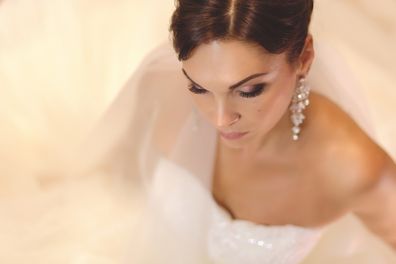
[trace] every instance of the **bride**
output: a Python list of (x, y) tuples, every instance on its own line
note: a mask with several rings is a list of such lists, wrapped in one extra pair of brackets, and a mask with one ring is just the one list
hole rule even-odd
[[(346, 215), (352, 215), (361, 221), (366, 229), (396, 250), (396, 236), (394, 206), (396, 186), (396, 166), (392, 159), (373, 139), (369, 119), (355, 104), (359, 97), (356, 88), (329, 81), (328, 73), (343, 70), (314, 65), (315, 53), (313, 37), (308, 31), (313, 7), (313, 0), (283, 1), (212, 1), (202, 2), (179, 0), (171, 21), (173, 49), (168, 45), (161, 46), (148, 57), (128, 83), (98, 127), (99, 135), (91, 137), (94, 154), (109, 152), (101, 159), (106, 161), (107, 166), (121, 170), (134, 180), (133, 185), (143, 192), (144, 207), (137, 233), (133, 236), (129, 261), (137, 263), (300, 263), (308, 255), (331, 224)], [(321, 59), (337, 60), (325, 47), (319, 47)], [(97, 143), (104, 138), (108, 141), (102, 150), (98, 150)], [(329, 255), (336, 255), (336, 251), (327, 250)]]
[[(363, 87), (358, 83), (342, 58), (326, 41), (320, 41), (318, 31), (309, 30), (313, 0), (277, 1), (223, 1), (217, 0), (203, 1), (179, 0), (171, 22), (172, 42), (160, 46), (148, 55), (80, 147), (73, 151), (66, 162), (51, 162), (51, 157), (42, 160), (67, 180), (47, 184), (34, 194), (26, 192), (22, 197), (8, 197), (1, 200), (1, 241), (0, 260), (5, 263), (183, 263), (290, 263), (395, 263), (394, 195), (395, 187), (395, 165), (391, 157), (395, 144), (383, 144), (377, 129), (392, 133), (393, 110), (382, 108), (381, 101), (396, 99), (390, 90), (381, 95), (385, 81), (368, 92), (374, 96), (366, 100)], [(373, 80), (385, 77), (380, 71), (392, 71), (383, 64), (365, 64), (355, 59), (369, 70)], [(370, 112), (375, 108), (388, 116), (375, 124)], [(59, 150), (68, 149), (68, 138), (56, 136)], [(66, 2), (48, 1), (66, 12)], [(346, 2), (332, 2), (343, 10), (348, 7)], [(341, 27), (337, 32), (338, 38), (346, 38)], [(14, 70), (15, 79), (21, 80), (19, 71)], [(79, 116), (87, 118), (88, 114), (78, 110)], [(371, 41), (384, 47), (389, 43)], [(4, 1), (2, 8), (15, 3)], [(336, 12), (341, 16), (349, 17), (349, 13)], [(368, 33), (374, 33), (373, 28), (365, 27)], [(61, 18), (49, 9), (52, 17)]]

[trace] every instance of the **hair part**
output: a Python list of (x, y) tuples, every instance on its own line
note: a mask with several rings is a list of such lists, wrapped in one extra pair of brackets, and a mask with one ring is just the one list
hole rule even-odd
[(290, 63), (294, 62), (299, 56), (304, 48), (305, 40), (309, 31), (309, 26), (313, 9), (313, 0), (194, 0), (176, 0), (176, 8), (171, 18), (170, 31), (172, 35), (173, 46), (177, 54), (180, 61), (187, 60), (198, 46), (216, 40), (239, 40), (257, 44), (270, 53), (277, 54), (287, 52), (287, 58)]

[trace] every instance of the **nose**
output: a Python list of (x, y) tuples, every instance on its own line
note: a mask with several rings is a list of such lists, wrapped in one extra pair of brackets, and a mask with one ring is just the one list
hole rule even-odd
[(219, 128), (229, 127), (230, 126), (237, 122), (240, 118), (242, 116), (238, 113), (237, 113), (231, 109), (230, 110), (224, 102), (220, 102), (217, 107), (217, 119), (216, 123)]

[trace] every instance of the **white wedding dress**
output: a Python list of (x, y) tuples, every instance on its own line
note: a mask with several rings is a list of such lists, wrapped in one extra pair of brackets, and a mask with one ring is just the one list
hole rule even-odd
[[(165, 219), (164, 223), (169, 223), (173, 232), (185, 232), (185, 235), (195, 237), (190, 229), (197, 224), (192, 224), (198, 219), (202, 219), (202, 208), (205, 200), (204, 212), (208, 214), (208, 230), (201, 233), (203, 241), (206, 245), (208, 257), (212, 263), (222, 263), (233, 264), (239, 263), (256, 264), (273, 263), (286, 264), (299, 263), (312, 248), (320, 237), (323, 230), (304, 228), (291, 225), (283, 226), (268, 226), (258, 225), (249, 221), (232, 219), (228, 212), (221, 207), (215, 202), (210, 193), (196, 178), (192, 172), (163, 157), (159, 162), (155, 172), (154, 195), (160, 197), (160, 207), (168, 208), (162, 212)], [(205, 169), (205, 173), (211, 173), (214, 155), (214, 147), (217, 140), (216, 131), (207, 124), (204, 131), (195, 131), (193, 142), (177, 142), (184, 150), (183, 156), (187, 155), (196, 160), (200, 170)], [(179, 137), (182, 140), (191, 140), (191, 124), (187, 123)], [(197, 155), (191, 156), (191, 153), (200, 153)], [(172, 195), (168, 195), (171, 188)], [(160, 263), (168, 263), (164, 261)]]
[[(97, 128), (97, 139), (103, 139), (103, 130), (108, 137), (117, 131), (114, 141), (104, 149), (94, 148), (99, 141), (92, 136), (92, 145), (83, 149), (95, 149), (95, 153), (106, 153), (111, 158), (123, 156), (122, 162), (110, 161), (110, 165), (127, 172), (128, 177), (139, 177), (146, 201), (145, 208), (140, 224), (137, 225), (138, 235), (134, 236), (128, 261), (135, 263), (222, 263), (226, 264), (243, 263), (249, 264), (264, 263), (295, 264), (309, 261), (308, 256), (318, 244), (320, 239), (329, 233), (330, 226), (318, 228), (305, 228), (293, 225), (271, 226), (259, 225), (249, 221), (232, 219), (228, 212), (217, 204), (211, 194), (211, 180), (214, 158), (214, 152), (218, 139), (216, 130), (199, 115), (189, 95), (186, 91), (186, 81), (181, 73), (181, 65), (177, 60), (170, 43), (165, 43), (150, 54), (129, 81)], [(348, 69), (334, 51), (322, 44), (316, 44), (317, 58), (309, 78), (314, 91), (326, 95), (344, 109), (371, 137), (375, 138), (376, 133), (367, 110), (368, 105), (363, 93), (356, 89), (358, 84), (348, 77)], [(350, 221), (347, 234), (338, 240), (342, 239), (343, 248), (335, 247), (339, 241), (335, 240), (326, 245), (326, 257), (322, 254), (320, 258), (321, 263), (335, 261), (339, 263), (365, 251), (367, 246), (375, 248), (374, 237), (367, 239), (370, 235), (352, 215), (345, 215), (344, 222)], [(378, 260), (383, 258), (383, 263), (391, 263), (395, 260), (392, 253), (380, 253), (371, 249), (370, 254)], [(162, 148), (163, 140), (168, 147)], [(133, 163), (135, 171), (131, 172)], [(106, 128), (111, 128), (111, 134)], [(128, 119), (124, 119), (127, 112)]]
[[(121, 89), (115, 79), (124, 80), (122, 73), (131, 74), (126, 66), (132, 58), (127, 55), (129, 46), (143, 38), (142, 45), (152, 42), (141, 30), (137, 12), (133, 23), (128, 19), (141, 2), (133, 1), (86, 3), (82, 1), (4, 1), (0, 2), (0, 77), (1, 81), (0, 112), (1, 173), (0, 200), (0, 263), (11, 264), (39, 263), (44, 264), (136, 264), (164, 263), (177, 264), (232, 263), (319, 264), (389, 264), (396, 263), (396, 254), (367, 230), (355, 216), (349, 214), (322, 228), (314, 229), (292, 226), (266, 226), (232, 218), (211, 196), (211, 180), (217, 135), (215, 130), (202, 118), (193, 114), (193, 105), (185, 88), (185, 80), (180, 71), (180, 65), (169, 43), (160, 46), (148, 55)], [(316, 15), (323, 24), (314, 21), (313, 27), (317, 56), (309, 78), (313, 90), (326, 95), (349, 114), (371, 137), (396, 159), (396, 124), (394, 120), (396, 93), (394, 86), (396, 82), (393, 49), (396, 38), (387, 32), (395, 33), (394, 0), (380, 0), (375, 7), (370, 0), (347, 1), (318, 0)], [(103, 83), (112, 84), (119, 93), (102, 115), (96, 125), (91, 125), (94, 108), (104, 101), (101, 95)], [(89, 128), (90, 133), (77, 145), (74, 135)], [(58, 129), (48, 130), (45, 121), (55, 125)], [(147, 7), (141, 16), (147, 16), (153, 9)], [(79, 97), (73, 97), (72, 89), (78, 90)], [(114, 23), (105, 28), (103, 21)], [(47, 84), (47, 91), (37, 89)], [(34, 100), (43, 108), (34, 107)], [(37, 144), (42, 137), (46, 144)], [(138, 31), (136, 39), (129, 37)], [(103, 36), (114, 41), (105, 42)], [(59, 85), (66, 89), (59, 93)], [(49, 65), (43, 62), (51, 58)]]

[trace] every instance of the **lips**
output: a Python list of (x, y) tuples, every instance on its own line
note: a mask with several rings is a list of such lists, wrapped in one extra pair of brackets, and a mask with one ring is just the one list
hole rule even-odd
[(242, 137), (248, 133), (249, 132), (229, 132), (231, 133), (220, 132), (221, 136), (227, 139), (231, 140), (238, 139)]

